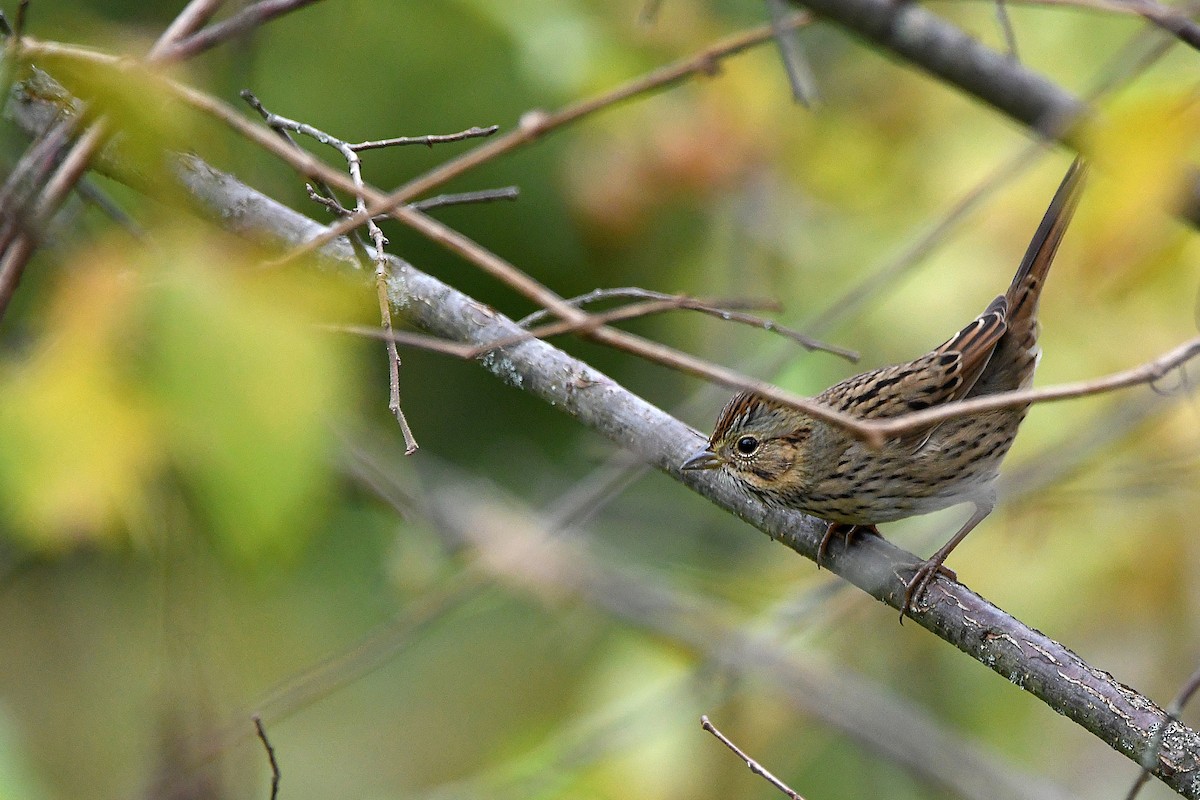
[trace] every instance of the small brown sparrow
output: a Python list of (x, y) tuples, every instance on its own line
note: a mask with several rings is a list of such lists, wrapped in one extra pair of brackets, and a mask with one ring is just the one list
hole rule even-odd
[[(956, 417), (888, 439), (880, 448), (873, 448), (838, 427), (748, 391), (735, 395), (724, 408), (706, 448), (684, 462), (683, 470), (719, 470), (766, 503), (809, 513), (831, 522), (816, 556), (819, 566), (833, 535), (841, 535), (848, 546), (856, 533), (878, 533), (875, 525), (970, 502), (975, 508), (969, 519), (932, 557), (916, 564), (913, 577), (907, 583), (901, 619), (939, 571), (954, 577), (942, 564), (951, 552), (995, 507), (998, 470), (1013, 441), (1029, 406), (1012, 407)], [(1037, 308), (1042, 286), (1079, 198), (1085, 167), (1078, 158), (1070, 167), (1033, 238), (1006, 294), (996, 298), (981, 315), (939, 347), (915, 360), (862, 373), (830, 387), (815, 398), (818, 403), (864, 419), (892, 417), (969, 398), (1029, 387), (1039, 358)]]

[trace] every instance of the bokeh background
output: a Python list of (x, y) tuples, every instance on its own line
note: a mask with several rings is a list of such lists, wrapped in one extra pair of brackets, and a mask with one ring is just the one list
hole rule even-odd
[[(621, 454), (570, 418), (464, 362), (405, 348), (401, 398), (422, 449), (409, 458), (387, 406), (386, 360), (378, 343), (330, 332), (321, 323), (371, 323), (378, 311), (369, 281), (302, 268), (263, 273), (259, 255), (166, 199), (94, 178), (151, 236), (140, 242), (94, 207), (72, 204), (29, 269), (0, 335), (0, 798), (268, 797), (269, 769), (250, 719), (261, 712), (283, 772), (282, 798), (619, 797), (623, 800), (776, 796), (697, 724), (703, 713), (798, 792), (812, 798), (957, 796), (900, 766), (822, 710), (825, 696), (751, 660), (713, 655), (730, 630), (754, 631), (803, 668), (854, 678), (868, 716), (907, 712), (934, 721), (964, 746), (1078, 796), (1120, 797), (1137, 772), (1132, 764), (996, 675), (661, 475), (641, 472), (601, 492)], [(711, 297), (762, 297), (783, 305), (777, 319), (861, 352), (864, 367), (908, 359), (947, 338), (1004, 288), (1070, 157), (1053, 150), (1013, 166), (1031, 136), (980, 104), (822, 25), (799, 33), (822, 96), (814, 110), (793, 104), (777, 49), (770, 43), (721, 63), (716, 74), (606, 110), (456, 179), (445, 191), (519, 186), (518, 202), (449, 208), (436, 215), (566, 296), (622, 285)], [(193, 61), (173, 74), (232, 103), (248, 87), (271, 109), (353, 141), (516, 124), (522, 114), (585, 99), (767, 20), (758, 0), (665, 0), (649, 22), (642, 0), (325, 0)], [(1150, 388), (1035, 408), (1008, 462), (1005, 502), (950, 560), (968, 586), (1163, 704), (1198, 666), (1197, 408), (1179, 389), (1187, 375)], [(1106, 125), (1094, 140), (1111, 166), (1095, 175), (1044, 295), (1042, 385), (1088, 378), (1143, 362), (1196, 333), (1197, 237), (1157, 207), (1180, 163), (1195, 155), (1200, 55), (1178, 44), (1148, 66), (1136, 62), (1154, 43), (1139, 18), (1033, 4), (1010, 8), (1021, 60), (1077, 94), (1101, 89)], [(121, 117), (140, 142), (186, 148), (305, 213), (327, 220), (288, 168), (212, 123), (68, 62), (42, 64), (76, 92), (126, 96)], [(628, 328), (809, 394), (857, 369), (761, 332), (676, 312)], [(489, 541), (505, 547), (563, 519), (587, 563), (673, 597), (690, 610), (686, 637), (646, 606), (615, 614), (589, 583), (527, 544), (502, 568), (440, 516), (446, 506), (488, 520)], [(33, 0), (30, 35), (141, 55), (183, 3)], [(561, 345), (706, 432), (726, 394), (621, 353), (566, 339)], [(533, 311), (528, 302), (412, 232), (388, 226), (392, 252), (513, 317)], [(366, 179), (392, 188), (474, 145), (466, 143), (365, 153)], [(888, 526), (889, 539), (928, 554), (959, 523), (960, 509)], [(973, 188), (1003, 174), (993, 192), (911, 266), (894, 266)], [(1006, 46), (991, 2), (932, 6), (992, 46)], [(11, 124), (0, 142), (11, 166), (27, 143)]]

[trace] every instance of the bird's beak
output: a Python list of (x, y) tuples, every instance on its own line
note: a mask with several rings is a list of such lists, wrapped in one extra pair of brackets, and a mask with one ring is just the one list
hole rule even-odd
[(696, 453), (683, 462), (681, 469), (685, 471), (697, 471), (718, 469), (721, 465), (719, 458), (710, 449), (706, 448)]

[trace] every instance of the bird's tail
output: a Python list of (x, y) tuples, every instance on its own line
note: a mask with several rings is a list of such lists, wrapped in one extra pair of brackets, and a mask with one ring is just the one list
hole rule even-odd
[(1063, 236), (1072, 218), (1080, 197), (1088, 166), (1077, 156), (1068, 170), (1030, 243), (1022, 261), (1005, 296), (1008, 304), (1007, 318), (1010, 324), (1021, 319), (1033, 317), (1036, 313), (1038, 297)]

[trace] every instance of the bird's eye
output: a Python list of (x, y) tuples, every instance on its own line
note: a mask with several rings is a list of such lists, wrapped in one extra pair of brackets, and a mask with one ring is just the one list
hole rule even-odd
[(758, 439), (752, 436), (742, 436), (736, 443), (735, 447), (740, 454), (750, 456), (758, 449), (760, 443)]

